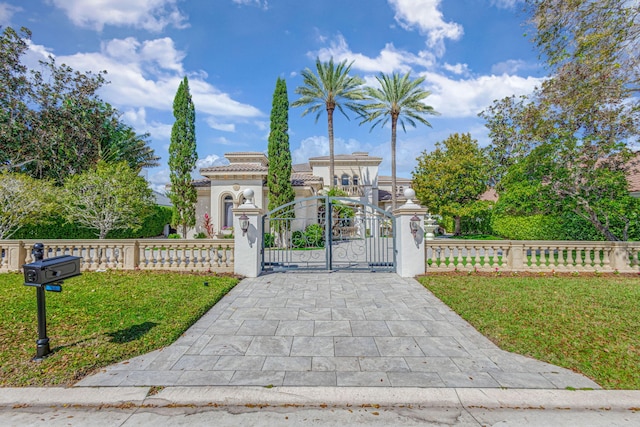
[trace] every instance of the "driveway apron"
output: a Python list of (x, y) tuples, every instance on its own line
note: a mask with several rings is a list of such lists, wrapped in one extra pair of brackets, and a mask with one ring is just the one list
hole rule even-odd
[(215, 386), (226, 385), (279, 386), (497, 388), (537, 389), (600, 388), (594, 381), (572, 371), (499, 349), (416, 281), (390, 273), (315, 273), (277, 273), (243, 280), (172, 345), (109, 367), (78, 382), (75, 386)]

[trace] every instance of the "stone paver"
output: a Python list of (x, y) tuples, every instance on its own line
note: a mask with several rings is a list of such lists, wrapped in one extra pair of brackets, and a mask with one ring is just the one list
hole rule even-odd
[(533, 389), (601, 388), (586, 377), (552, 365), (500, 350), (416, 281), (402, 278), (392, 273), (316, 273), (279, 273), (244, 280), (239, 284), (171, 346), (109, 367), (80, 381), (76, 386), (245, 386), (392, 387), (467, 388), (471, 387)]

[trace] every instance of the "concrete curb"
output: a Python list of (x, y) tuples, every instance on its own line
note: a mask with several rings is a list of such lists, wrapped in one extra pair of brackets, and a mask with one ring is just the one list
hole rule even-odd
[(162, 389), (156, 394), (149, 396), (150, 387), (42, 388), (0, 388), (0, 407), (21, 406), (120, 406), (124, 405), (165, 407), (170, 406), (284, 406), (319, 407), (407, 407), (457, 408), (510, 409), (543, 409), (640, 411), (640, 390), (621, 391), (585, 390), (576, 391), (562, 390), (505, 389), (435, 388), (310, 387), (228, 387), (169, 387)]
[(0, 388), (0, 406), (77, 406), (126, 405), (142, 405), (149, 392), (150, 387), (106, 387), (90, 388), (34, 387), (26, 387), (24, 388)]

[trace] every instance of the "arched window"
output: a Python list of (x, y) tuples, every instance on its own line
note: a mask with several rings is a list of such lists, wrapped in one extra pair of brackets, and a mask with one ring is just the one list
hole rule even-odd
[(224, 214), (224, 218), (223, 227), (233, 227), (233, 197), (230, 195), (226, 195), (223, 200)]
[(341, 185), (346, 186), (350, 185), (349, 184), (349, 176), (347, 174), (343, 174), (341, 178)]
[(356, 175), (354, 175), (352, 179), (353, 183), (354, 187), (355, 186), (359, 185), (359, 177)]

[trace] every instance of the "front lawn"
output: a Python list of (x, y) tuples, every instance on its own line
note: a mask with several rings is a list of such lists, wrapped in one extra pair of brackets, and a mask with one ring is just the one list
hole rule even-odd
[(31, 360), (36, 353), (36, 340), (38, 336), (36, 294), (35, 288), (24, 286), (23, 274), (0, 274), (0, 386), (36, 386), (69, 385), (100, 368), (171, 344), (236, 284), (238, 279), (231, 277), (160, 272), (105, 272), (84, 274), (66, 281), (61, 293), (46, 292), (47, 330), (52, 354), (40, 363)]
[(620, 275), (565, 277), (522, 277), (450, 273), (446, 275), (430, 275), (419, 277), (420, 282), (482, 333), (504, 349), (583, 373), (606, 389), (640, 389), (640, 278)]

